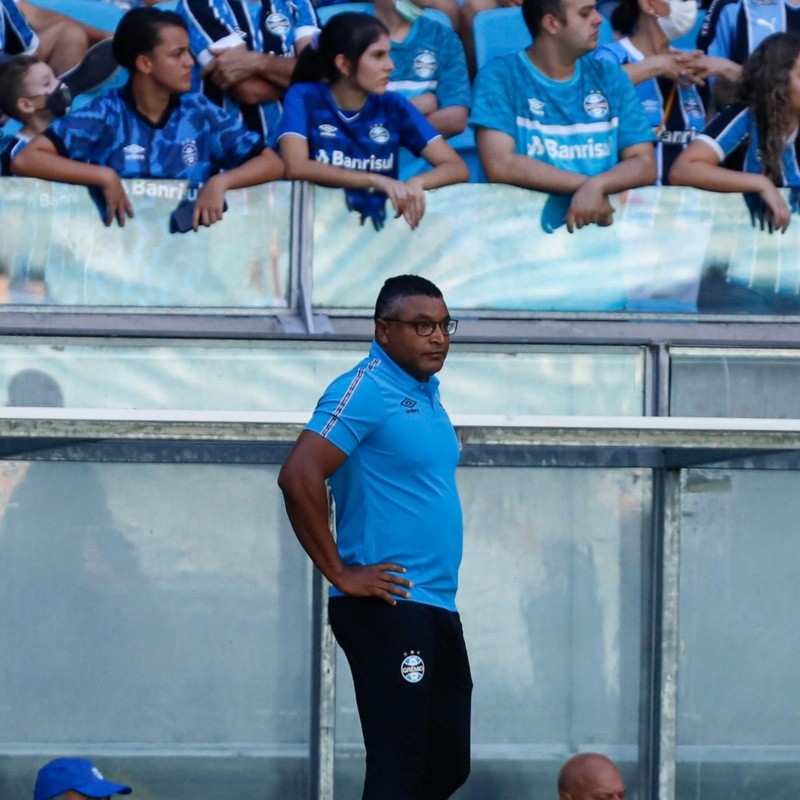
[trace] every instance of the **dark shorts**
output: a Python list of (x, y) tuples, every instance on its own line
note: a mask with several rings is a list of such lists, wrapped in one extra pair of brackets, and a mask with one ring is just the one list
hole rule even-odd
[(334, 597), (329, 600), (329, 616), (333, 632), (350, 663), (367, 755), (364, 800), (445, 800), (465, 781), (469, 773), (470, 753), (471, 675), (459, 614), (439, 608), (402, 600), (394, 606), (373, 598)]

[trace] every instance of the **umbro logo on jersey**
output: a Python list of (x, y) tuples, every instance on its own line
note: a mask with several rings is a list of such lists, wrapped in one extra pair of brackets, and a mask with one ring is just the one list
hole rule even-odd
[(401, 401), (401, 405), (405, 408), (407, 414), (420, 413), (418, 408), (416, 408), (418, 402), (410, 398), (405, 398)]
[(144, 147), (138, 144), (128, 144), (123, 150), (126, 160), (144, 160), (146, 151)]
[(544, 109), (545, 103), (535, 98), (528, 98), (529, 108), (532, 114), (539, 116), (544, 115)]
[(321, 137), (331, 138), (335, 137), (338, 131), (338, 128), (331, 124), (325, 123), (318, 126), (318, 129)]

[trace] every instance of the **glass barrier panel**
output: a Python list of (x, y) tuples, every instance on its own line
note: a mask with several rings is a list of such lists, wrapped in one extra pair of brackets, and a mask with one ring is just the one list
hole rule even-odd
[[(473, 700), (473, 764), (470, 779), (456, 796), (465, 800), (517, 800), (522, 797), (556, 797), (556, 774), (568, 756), (580, 750), (599, 750), (617, 760), (623, 768), (630, 798), (638, 797), (638, 724), (640, 684), (642, 543), (648, 535), (651, 480), (647, 470), (557, 469), (490, 467), (461, 467), (458, 477), (465, 519), (465, 547), (458, 601), (475, 681)], [(340, 654), (337, 668), (336, 797), (358, 797), (363, 778), (363, 748), (348, 664)]]
[(682, 493), (680, 595), (680, 641), (678, 695), (677, 797), (704, 800), (748, 800), (759, 797), (787, 800), (795, 798), (800, 780), (800, 717), (794, 700), (800, 678), (796, 631), (800, 589), (796, 574), (800, 556), (797, 520), (800, 515), (800, 476), (796, 472), (694, 469), (686, 472)]
[[(200, 797), (235, 800), (307, 796), (311, 627), (309, 561), (290, 532), (276, 484), (277, 466), (260, 464), (118, 463), (3, 460), (0, 469), (0, 797), (30, 797), (36, 769), (53, 756), (91, 754), (114, 780), (132, 781), (137, 796), (189, 800)], [(182, 459), (191, 460), (192, 444), (182, 443)]]
[(228, 207), (223, 220), (209, 228), (183, 234), (169, 232), (171, 213), (187, 194), (186, 182), (137, 179), (122, 181), (136, 213), (121, 229), (115, 224), (106, 228), (86, 188), (31, 179), (3, 178), (0, 182), (0, 216), (4, 222), (0, 242), (0, 305), (44, 306), (219, 308), (286, 308), (288, 295), (291, 183), (279, 182), (227, 192)]
[(670, 414), (674, 416), (691, 416), (790, 419), (800, 418), (800, 351), (783, 350), (671, 348)]
[(570, 234), (562, 224), (566, 199), (502, 185), (472, 184), (444, 188), (426, 193), (427, 211), (417, 231), (411, 231), (403, 220), (390, 219), (379, 233), (368, 223), (360, 227), (357, 215), (346, 210), (342, 191), (314, 187), (314, 305), (325, 308), (372, 308), (376, 289), (391, 274), (421, 273), (438, 284), (452, 309), (473, 309), (477, 311), (656, 312), (687, 314), (800, 314), (800, 226), (795, 221), (784, 236), (752, 226), (750, 213), (741, 195), (716, 194), (674, 187), (645, 187), (611, 198), (616, 210), (614, 225), (604, 228), (592, 225)]
[[(0, 403), (18, 406), (64, 406), (69, 408), (291, 411), (310, 413), (327, 385), (366, 355), (369, 345), (365, 342), (335, 343), (270, 341), (232, 344), (219, 341), (142, 341), (121, 345), (100, 340), (6, 338), (0, 340)], [(644, 405), (644, 355), (640, 348), (612, 348), (602, 351), (574, 348), (459, 345), (456, 340), (441, 375), (443, 399), (450, 413), (618, 415), (641, 416)]]

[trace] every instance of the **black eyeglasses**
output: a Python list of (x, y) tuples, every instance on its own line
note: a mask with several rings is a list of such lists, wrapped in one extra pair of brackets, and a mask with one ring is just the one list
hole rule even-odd
[(458, 320), (454, 319), (449, 319), (438, 322), (428, 320), (414, 321), (403, 320), (398, 318), (381, 318), (385, 321), (391, 321), (398, 322), (402, 324), (414, 326), (416, 332), (419, 336), (424, 337), (431, 336), (438, 326), (442, 333), (448, 336), (452, 336), (456, 331), (458, 326)]

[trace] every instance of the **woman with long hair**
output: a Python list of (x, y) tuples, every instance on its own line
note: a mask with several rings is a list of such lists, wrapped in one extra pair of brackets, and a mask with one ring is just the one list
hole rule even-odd
[(101, 191), (107, 226), (116, 219), (121, 227), (134, 212), (120, 178), (186, 179), (197, 196), (192, 210), (191, 227), (208, 226), (223, 218), (225, 191), (281, 178), (284, 168), (276, 153), (265, 147), (261, 136), (246, 130), (243, 125), (197, 92), (190, 92), (193, 66), (185, 20), (175, 13), (152, 8), (136, 8), (123, 15), (113, 40), (115, 58), (131, 74), (126, 87), (105, 93), (83, 108), (53, 122), (48, 129), (34, 138), (13, 160), (12, 169), (16, 174), (95, 187)]
[[(800, 119), (800, 33), (776, 33), (765, 39), (744, 64), (735, 102), (714, 117), (705, 129), (677, 159), (670, 174), (671, 183), (720, 192), (741, 192), (757, 198), (755, 213), (770, 225), (784, 232), (790, 223), (791, 211), (777, 187), (784, 186), (800, 188), (800, 151), (797, 136)], [(743, 151), (744, 158), (742, 171), (728, 168), (721, 162), (736, 151)]]
[[(344, 12), (331, 18), (313, 43), (300, 54), (284, 104), (284, 113), (279, 134), (279, 148), (289, 179), (306, 180), (320, 185), (344, 188), (348, 207), (361, 215), (362, 224), (368, 217), (379, 230), (385, 220), (385, 201), (388, 196), (397, 217), (403, 216), (412, 229), (417, 227), (425, 211), (424, 190), (468, 180), (469, 171), (461, 158), (404, 96), (386, 90), (392, 70), (389, 35), (385, 26), (372, 15)], [(424, 157), (434, 168), (404, 181), (398, 180), (398, 158), (401, 145)]]
[(723, 75), (738, 77), (739, 67), (726, 59), (710, 57), (699, 51), (686, 51), (673, 48), (671, 42), (684, 36), (693, 28), (697, 13), (697, 0), (621, 0), (611, 15), (612, 27), (624, 36), (619, 40), (598, 47), (594, 52), (596, 58), (619, 64), (632, 80), (657, 139), (656, 152), (658, 171), (658, 184), (666, 183), (670, 168), (676, 157), (705, 125), (706, 113), (702, 97), (698, 89), (708, 78)]

